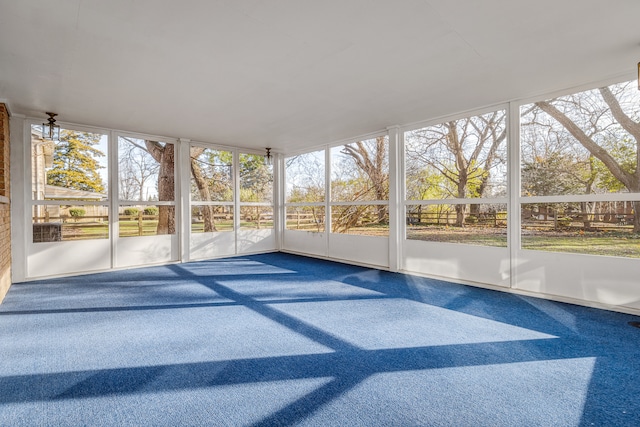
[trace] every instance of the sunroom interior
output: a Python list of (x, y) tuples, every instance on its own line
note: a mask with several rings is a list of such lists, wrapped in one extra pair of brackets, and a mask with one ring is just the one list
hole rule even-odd
[[(630, 313), (640, 313), (637, 275), (640, 252), (640, 173), (638, 169), (640, 98), (636, 66), (640, 53), (635, 18), (640, 12), (636, 2), (567, 1), (529, 4), (502, 2), (415, 2), (222, 2), (190, 8), (175, 2), (156, 7), (154, 2), (0, 2), (0, 99), (10, 113), (10, 191), (0, 202), (11, 209), (11, 282), (278, 251), (328, 259)], [(47, 112), (53, 112), (61, 133), (55, 141), (47, 137)]]

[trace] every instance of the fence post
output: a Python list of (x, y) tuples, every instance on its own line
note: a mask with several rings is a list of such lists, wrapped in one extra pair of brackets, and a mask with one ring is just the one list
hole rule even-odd
[(260, 207), (256, 206), (257, 224), (257, 229), (260, 229), (261, 222), (261, 218)]
[(139, 236), (142, 236), (143, 234), (143, 220), (142, 222), (143, 216), (143, 210), (139, 210), (138, 215), (138, 228)]

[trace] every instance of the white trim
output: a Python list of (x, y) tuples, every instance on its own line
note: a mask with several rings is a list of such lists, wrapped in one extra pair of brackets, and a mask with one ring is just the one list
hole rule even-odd
[(269, 207), (273, 206), (273, 203), (267, 202), (240, 202), (240, 205), (243, 206), (258, 206)]
[(316, 206), (326, 206), (325, 202), (297, 202), (293, 203), (284, 203), (283, 206), (288, 207), (295, 207)]
[(0, 195), (0, 204), (10, 204), (10, 199), (8, 197)]
[(556, 203), (579, 202), (597, 202), (620, 201), (636, 201), (640, 200), (640, 193), (607, 193), (603, 194), (568, 195), (550, 196), (532, 196), (526, 197), (522, 196), (518, 198), (521, 204), (541, 203)]
[[(240, 151), (247, 154), (266, 155), (266, 147), (264, 152), (259, 149), (240, 146), (234, 146), (209, 142), (197, 141), (193, 140), (189, 140), (192, 147), (193, 146), (214, 149), (214, 150), (227, 151), (233, 152), (234, 151)], [(273, 149), (271, 149), (272, 154), (279, 152)]]
[(286, 158), (295, 157), (295, 156), (309, 153), (322, 151), (326, 149), (330, 150), (334, 147), (347, 144), (376, 138), (376, 137), (388, 135), (388, 129), (384, 129), (363, 134), (361, 134), (355, 137), (345, 138), (331, 141), (298, 150), (284, 152), (282, 153)]
[(55, 200), (30, 200), (26, 205), (35, 206), (60, 206), (64, 205), (85, 206), (109, 206), (110, 202), (108, 201), (92, 201), (88, 200), (68, 199), (61, 200), (60, 198)]
[(190, 203), (192, 207), (197, 206), (233, 206), (234, 202), (233, 201), (229, 202), (209, 201), (198, 201), (190, 200)]
[(508, 197), (502, 197), (500, 198), (462, 198), (440, 199), (412, 200), (405, 200), (403, 203), (404, 206), (415, 205), (437, 205), (448, 204), (452, 205), (463, 204), (508, 204)]
[(385, 205), (389, 205), (389, 200), (378, 200), (364, 201), (360, 200), (358, 201), (334, 201), (330, 202), (330, 206), (363, 206), (372, 205), (376, 206)]
[(522, 106), (540, 101), (553, 99), (564, 96), (577, 93), (595, 89), (602, 87), (629, 81), (637, 80), (638, 76), (633, 73), (630, 74), (626, 72), (624, 73), (620, 73), (604, 79), (600, 80), (576, 85), (569, 88), (558, 89), (539, 94), (511, 100), (511, 103), (517, 104), (518, 110)]
[(348, 145), (348, 144), (370, 140), (383, 136), (387, 136), (387, 138), (389, 134), (388, 127), (387, 129), (369, 133), (361, 135), (357, 137), (353, 138), (347, 138), (329, 143), (327, 147), (330, 151), (334, 148), (338, 147), (342, 145)]
[[(137, 205), (144, 206), (173, 206), (177, 205), (177, 201), (137, 201), (123, 200), (119, 200), (118, 203), (119, 206), (133, 206)], [(177, 188), (175, 191), (177, 194)], [(68, 204), (70, 203), (65, 203)]]
[(503, 103), (494, 104), (461, 112), (438, 117), (431, 119), (415, 122), (400, 126), (400, 128), (404, 133), (413, 131), (428, 127), (435, 126), (445, 123), (445, 122), (458, 120), (504, 110), (507, 115), (509, 106), (508, 102), (501, 102)]

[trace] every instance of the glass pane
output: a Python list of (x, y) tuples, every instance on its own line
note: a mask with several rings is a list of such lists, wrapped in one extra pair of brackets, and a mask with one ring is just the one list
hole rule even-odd
[(407, 200), (420, 200), (458, 198), (491, 198), (506, 196), (507, 171), (506, 110), (501, 110), (485, 114), (461, 119), (412, 131), (405, 133), (406, 186)]
[(285, 159), (286, 199), (286, 203), (303, 203), (324, 202), (325, 198), (325, 150), (313, 152), (299, 155)]
[(125, 237), (144, 236), (168, 234), (175, 234), (175, 206), (149, 206), (123, 205), (119, 207), (119, 237)]
[(108, 192), (108, 139), (107, 135), (63, 129), (60, 132), (60, 141), (54, 142), (41, 139), (41, 127), (33, 125), (31, 129), (32, 155), (32, 196), (34, 200), (70, 200), (87, 201), (106, 200)]
[(233, 158), (231, 151), (224, 151), (201, 147), (192, 146), (190, 150), (191, 186), (191, 201), (233, 201), (233, 170), (232, 166)]
[(363, 205), (359, 206), (331, 206), (332, 233), (338, 233), (377, 236), (389, 236), (389, 213), (387, 205)]
[(273, 207), (269, 206), (240, 206), (241, 222), (240, 228), (263, 229), (271, 229), (274, 227), (273, 218)]
[(522, 224), (521, 247), (525, 249), (558, 252), (566, 252), (584, 254), (640, 258), (640, 235), (634, 232), (634, 221), (636, 221), (636, 213), (640, 208), (640, 202), (624, 201), (614, 202), (587, 202), (567, 203), (523, 204), (521, 208)]
[(629, 82), (578, 93), (532, 104), (521, 107), (521, 152), (522, 196), (529, 196), (598, 194), (626, 192), (640, 192), (640, 174), (635, 173), (638, 167), (638, 131), (640, 112), (640, 92), (635, 81)]
[(107, 239), (109, 235), (109, 218), (107, 206), (84, 205), (35, 205), (33, 209), (33, 243), (44, 242), (77, 240), (98, 239)]
[(175, 153), (174, 144), (128, 137), (118, 137), (118, 155), (119, 173), (118, 180), (120, 201), (175, 201)]
[(191, 209), (191, 230), (194, 233), (209, 232), (217, 232), (234, 231), (233, 206), (209, 206), (193, 206)]
[(331, 148), (331, 201), (367, 201), (388, 200), (389, 193), (388, 142), (388, 137), (386, 136)]
[(406, 220), (406, 238), (410, 240), (420, 240), (438, 242), (459, 243), (488, 246), (507, 247), (507, 215), (506, 204), (435, 204), (431, 205), (407, 205)]
[(239, 158), (240, 166), (240, 202), (252, 202), (271, 203), (273, 198), (273, 165), (265, 165), (264, 156), (251, 154), (240, 154)]
[(286, 229), (291, 230), (299, 230), (315, 232), (325, 232), (325, 206), (295, 206), (295, 207), (286, 207)]

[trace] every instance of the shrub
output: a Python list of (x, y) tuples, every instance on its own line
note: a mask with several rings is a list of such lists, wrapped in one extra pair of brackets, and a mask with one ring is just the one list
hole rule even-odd
[(124, 215), (129, 216), (137, 216), (139, 212), (139, 209), (135, 208), (125, 208), (124, 211)]
[(148, 206), (150, 207), (146, 207), (143, 212), (145, 216), (146, 215), (158, 215), (159, 211), (159, 210), (157, 207), (153, 206)]
[(572, 221), (572, 218), (568, 217), (559, 217), (557, 221), (559, 226), (562, 227), (569, 227)]
[(82, 208), (70, 208), (69, 211), (70, 216), (76, 218), (85, 216), (86, 212), (86, 210)]

